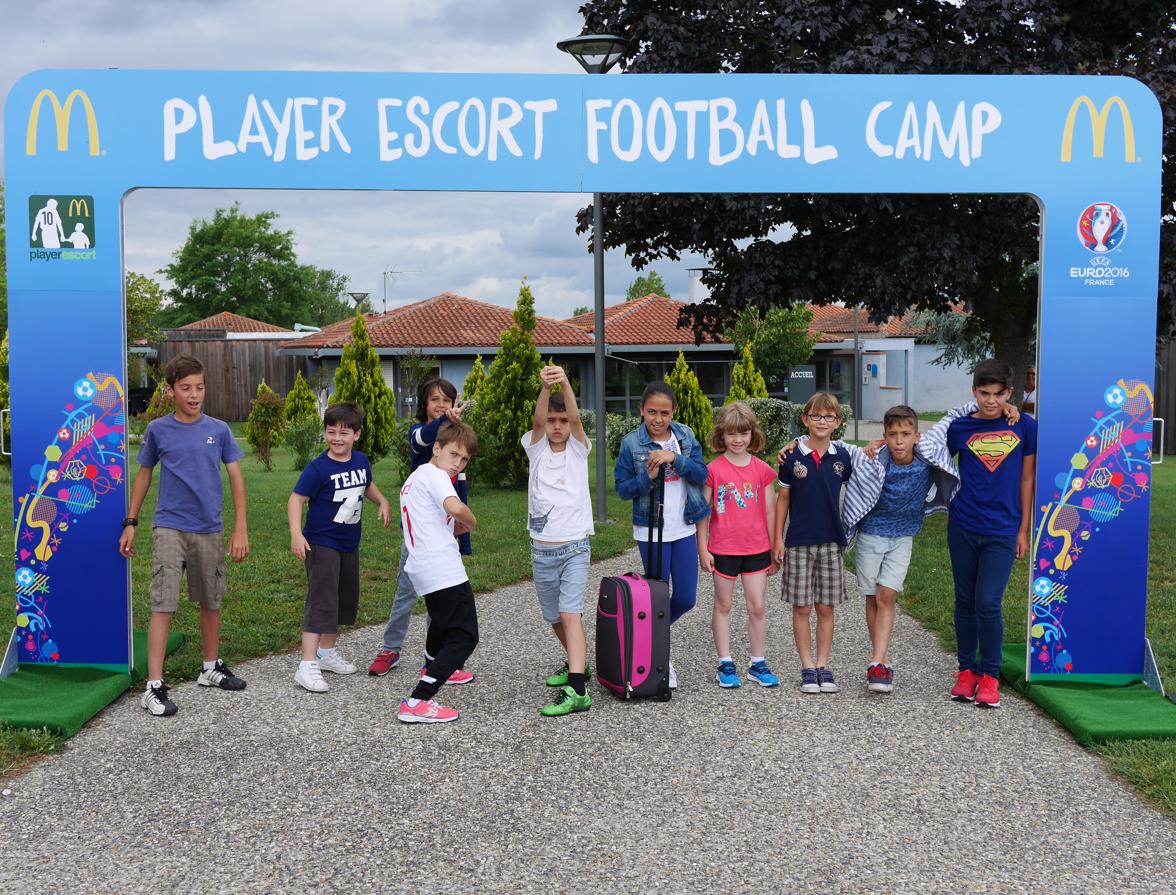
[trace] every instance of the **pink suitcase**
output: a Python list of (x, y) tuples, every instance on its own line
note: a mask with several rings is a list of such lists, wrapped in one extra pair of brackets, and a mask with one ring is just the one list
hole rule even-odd
[[(670, 597), (668, 584), (655, 575), (661, 567), (663, 519), (664, 467), (649, 498), (657, 505), (651, 509), (649, 535), (651, 567), (644, 576), (633, 573), (603, 578), (598, 595), (596, 637), (596, 675), (598, 682), (622, 699), (653, 697), (665, 702), (672, 697), (669, 685), (670, 635)], [(653, 545), (653, 518), (657, 518), (658, 535), (656, 557)]]

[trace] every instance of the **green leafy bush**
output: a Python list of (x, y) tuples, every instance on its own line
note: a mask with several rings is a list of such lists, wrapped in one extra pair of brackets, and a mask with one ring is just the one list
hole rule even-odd
[(673, 389), (675, 396), (674, 420), (691, 428), (700, 442), (705, 444), (713, 425), (713, 407), (710, 400), (702, 390), (696, 375), (686, 362), (683, 352), (679, 351), (675, 365), (666, 378), (666, 383)]
[(364, 410), (365, 418), (362, 435), (356, 449), (365, 453), (373, 464), (389, 454), (397, 423), (395, 397), (385, 381), (377, 353), (370, 341), (363, 316), (357, 312), (351, 328), (350, 338), (345, 346), (334, 378), (335, 388), (329, 403), (351, 402)]
[[(285, 399), (283, 411), (286, 422), (290, 425), (305, 419), (313, 419), (317, 426), (320, 421), (318, 403), (308, 382), (303, 376), (301, 371), (297, 371), (295, 381)], [(304, 468), (304, 464), (296, 469)]]
[(314, 417), (300, 417), (289, 423), (285, 434), (284, 443), (293, 451), (294, 461), (293, 468), (298, 471), (303, 470), (314, 457), (323, 450), (323, 429), (322, 422), (318, 419), (317, 410)]
[(637, 416), (622, 417), (618, 414), (608, 413), (606, 419), (606, 437), (609, 453), (614, 459), (618, 456), (621, 442), (626, 435), (639, 427), (642, 422), (641, 417)]
[(793, 418), (792, 405), (783, 400), (771, 398), (752, 398), (746, 402), (756, 415), (765, 436), (764, 456), (774, 458), (780, 447), (790, 439), (792, 434), (791, 422)]
[(253, 448), (258, 461), (264, 464), (266, 471), (273, 471), (272, 450), (282, 443), (287, 425), (283, 414), (283, 399), (269, 387), (263, 379), (259, 384), (255, 398), (252, 402), (250, 413), (245, 425), (244, 432), (247, 441)]
[(763, 376), (757, 369), (752, 354), (752, 347), (750, 342), (743, 346), (740, 360), (733, 368), (732, 386), (723, 403), (730, 403), (741, 400), (745, 401), (755, 398), (768, 398), (768, 390)]
[(154, 420), (165, 416), (174, 412), (174, 401), (167, 391), (166, 380), (160, 379), (145, 411), (141, 416), (148, 423)]

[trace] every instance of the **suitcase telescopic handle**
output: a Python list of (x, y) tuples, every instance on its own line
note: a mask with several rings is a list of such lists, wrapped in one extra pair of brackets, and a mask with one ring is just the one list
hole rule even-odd
[(652, 579), (661, 579), (660, 573), (662, 566), (663, 551), (665, 468), (664, 464), (659, 467), (658, 473), (650, 492), (650, 507), (647, 542), (648, 547), (647, 554), (651, 560), (655, 559), (653, 534), (656, 519), (657, 539), (656, 560), (652, 563), (647, 564), (646, 577)]

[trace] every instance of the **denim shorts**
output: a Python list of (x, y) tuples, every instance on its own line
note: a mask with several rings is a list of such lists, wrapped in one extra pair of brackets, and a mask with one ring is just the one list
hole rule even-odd
[(857, 580), (862, 593), (867, 596), (874, 595), (879, 585), (898, 592), (902, 591), (912, 555), (913, 536), (897, 537), (878, 536), (860, 532), (857, 539), (856, 554)]
[(545, 546), (532, 541), (532, 557), (534, 581), (543, 617), (550, 625), (559, 622), (561, 612), (583, 614), (591, 554), (588, 537), (580, 540), (558, 545)]

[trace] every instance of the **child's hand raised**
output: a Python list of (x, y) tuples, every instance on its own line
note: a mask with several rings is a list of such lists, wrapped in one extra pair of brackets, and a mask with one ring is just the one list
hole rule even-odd
[(446, 411), (446, 415), (451, 421), (459, 422), (467, 404), (460, 399)]
[(564, 385), (567, 381), (567, 377), (565, 372), (562, 367), (554, 365), (549, 365), (542, 368), (540, 372), (541, 383), (544, 387), (549, 389), (556, 385)]

